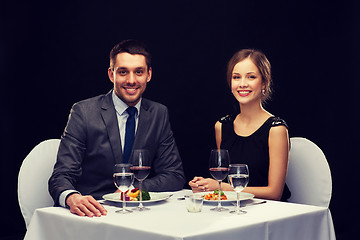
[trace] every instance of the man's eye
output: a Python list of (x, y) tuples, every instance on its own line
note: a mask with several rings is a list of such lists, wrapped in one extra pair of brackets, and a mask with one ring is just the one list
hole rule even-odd
[(141, 71), (136, 71), (136, 73), (135, 71), (136, 75), (141, 75), (145, 72)]
[(118, 74), (123, 76), (124, 75), (128, 74), (127, 73), (126, 71), (118, 71)]

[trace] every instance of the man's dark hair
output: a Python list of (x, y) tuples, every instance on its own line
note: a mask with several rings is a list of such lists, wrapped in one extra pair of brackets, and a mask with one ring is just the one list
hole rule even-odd
[(113, 47), (113, 48), (110, 52), (110, 67), (112, 70), (115, 64), (117, 54), (125, 52), (133, 55), (137, 54), (142, 55), (145, 57), (147, 66), (149, 71), (151, 65), (151, 55), (144, 43), (141, 42), (137, 40), (129, 39), (130, 40), (126, 40), (122, 41)]

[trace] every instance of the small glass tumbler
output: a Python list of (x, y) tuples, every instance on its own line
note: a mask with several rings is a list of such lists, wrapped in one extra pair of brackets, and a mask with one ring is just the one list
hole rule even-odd
[(195, 213), (196, 212), (201, 212), (203, 204), (204, 196), (204, 195), (197, 194), (193, 194), (191, 195), (186, 195), (185, 198), (185, 202), (188, 213), (189, 212)]

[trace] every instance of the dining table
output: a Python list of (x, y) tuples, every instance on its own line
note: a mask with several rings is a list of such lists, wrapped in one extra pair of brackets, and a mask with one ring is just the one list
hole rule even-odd
[[(123, 205), (115, 201), (99, 200), (107, 210), (107, 215), (99, 217), (81, 217), (71, 213), (68, 208), (56, 207), (40, 208), (35, 211), (27, 230), (24, 240), (58, 240), (62, 239), (91, 240), (103, 240), (126, 239), (135, 240), (139, 239), (154, 240), (178, 240), (183, 239), (192, 240), (201, 239), (212, 240), (233, 239), (280, 240), (284, 239), (289, 240), (305, 239), (310, 240), (335, 240), (335, 233), (331, 213), (328, 208), (301, 204), (251, 198), (241, 202), (241, 209), (247, 213), (239, 215), (230, 213), (235, 207), (231, 200), (222, 203), (230, 211), (218, 212), (210, 210), (215, 206), (217, 202), (205, 201), (201, 212), (188, 212), (185, 205), (184, 195), (191, 194), (191, 190), (185, 189), (176, 192), (165, 192), (167, 197), (161, 200), (143, 204), (151, 210), (143, 211), (134, 211), (128, 214), (122, 214), (115, 212)], [(127, 203), (128, 208), (136, 207), (137, 202)]]

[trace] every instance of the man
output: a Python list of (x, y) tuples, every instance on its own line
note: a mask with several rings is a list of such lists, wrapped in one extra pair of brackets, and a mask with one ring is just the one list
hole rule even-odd
[[(99, 96), (76, 103), (71, 110), (68, 122), (62, 137), (54, 170), (49, 182), (49, 191), (56, 204), (65, 207), (69, 207), (71, 212), (83, 216), (97, 216), (106, 215), (106, 209), (94, 199), (101, 199), (102, 195), (116, 190), (113, 180), (113, 168), (116, 163), (131, 162), (129, 158), (132, 149), (148, 149), (152, 160), (150, 176), (143, 183), (143, 188), (149, 191), (173, 191), (182, 189), (185, 181), (182, 164), (170, 125), (168, 111), (164, 105), (142, 98), (145, 89), (152, 76), (151, 55), (143, 44), (135, 40), (126, 40), (116, 45), (110, 52), (110, 66), (108, 70), (108, 76), (115, 87), (108, 94)], [(131, 132), (126, 125), (133, 120), (132, 128), (136, 127), (132, 142), (127, 132)], [(133, 184), (137, 186), (137, 181)]]

